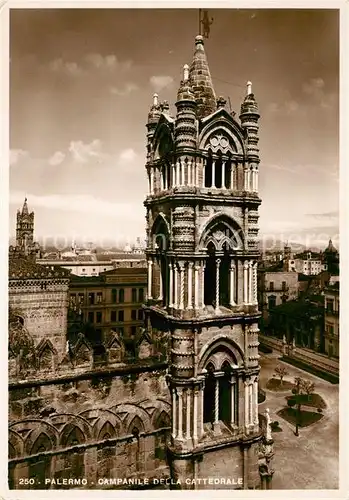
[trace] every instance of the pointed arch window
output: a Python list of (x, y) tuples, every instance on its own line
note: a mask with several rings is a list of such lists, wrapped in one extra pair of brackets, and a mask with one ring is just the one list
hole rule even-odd
[[(204, 392), (204, 411), (203, 420), (204, 424), (210, 424), (213, 428), (221, 422), (230, 427), (237, 425), (238, 421), (238, 415), (237, 408), (238, 400), (237, 377), (234, 373), (234, 368), (231, 361), (225, 360), (217, 371), (211, 361), (206, 366), (206, 374)], [(217, 354), (220, 359), (224, 353)]]
[[(31, 487), (34, 489), (45, 489), (49, 488), (49, 485), (45, 485), (45, 479), (50, 478), (51, 472), (51, 457), (49, 456), (42, 455), (34, 459), (31, 460), (29, 466), (29, 478), (35, 478), (35, 483)], [(43, 452), (48, 451), (52, 449), (52, 443), (50, 438), (43, 431), (35, 441), (31, 450), (31, 455), (39, 454)]]

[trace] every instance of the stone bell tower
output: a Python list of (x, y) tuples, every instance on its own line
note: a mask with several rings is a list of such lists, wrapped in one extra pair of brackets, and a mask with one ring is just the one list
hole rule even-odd
[(147, 131), (147, 172), (150, 189), (145, 201), (147, 213), (147, 230), (148, 290), (145, 310), (149, 333), (154, 337), (160, 334), (169, 340), (169, 371), (168, 380), (172, 401), (172, 431), (168, 447), (173, 485), (183, 489), (215, 488), (248, 489), (261, 487), (259, 456), (261, 437), (258, 415), (258, 381), (260, 369), (258, 359), (258, 319), (260, 315), (257, 302), (258, 210), (261, 201), (258, 195), (258, 173), (260, 160), (258, 146), (259, 112), (250, 81), (242, 104), (239, 121), (227, 111), (225, 98), (216, 98), (205, 53), (203, 37), (199, 35), (195, 40), (195, 50), (191, 67), (185, 64), (176, 102), (176, 117), (170, 115), (168, 102), (161, 102), (156, 94), (148, 116)]
[(19, 209), (17, 212), (16, 229), (16, 247), (24, 254), (27, 256), (34, 244), (34, 212), (29, 213), (27, 201), (26, 197), (21, 212)]

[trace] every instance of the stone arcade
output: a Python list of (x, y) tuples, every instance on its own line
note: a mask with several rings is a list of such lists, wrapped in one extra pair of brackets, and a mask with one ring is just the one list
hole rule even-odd
[(150, 335), (158, 331), (167, 332), (171, 344), (168, 381), (171, 392), (171, 436), (168, 446), (172, 479), (181, 481), (181, 488), (195, 487), (198, 479), (210, 476), (243, 478), (243, 488), (259, 488), (266, 477), (267, 485), (272, 475), (265, 463), (260, 465), (260, 452), (263, 447), (258, 415), (258, 381), (260, 369), (258, 359), (258, 320), (260, 316), (257, 303), (258, 209), (261, 202), (258, 193), (259, 150), (258, 145), (259, 112), (250, 81), (241, 107), (240, 122), (227, 110), (224, 97), (216, 98), (204, 49), (203, 36), (195, 38), (195, 52), (191, 67), (185, 64), (176, 102), (176, 118), (171, 117), (168, 102), (160, 103), (156, 94), (148, 117), (147, 154), (146, 166), (149, 182), (149, 194), (146, 199), (147, 225), (148, 294), (146, 308), (147, 327)]

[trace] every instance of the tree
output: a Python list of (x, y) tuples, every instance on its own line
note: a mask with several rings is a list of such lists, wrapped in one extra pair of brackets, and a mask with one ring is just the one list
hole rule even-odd
[(290, 407), (297, 406), (296, 413), (296, 426), (295, 435), (299, 437), (299, 428), (301, 417), (301, 407), (304, 402), (304, 397), (309, 397), (309, 395), (313, 393), (315, 388), (315, 384), (309, 380), (303, 379), (300, 377), (295, 377), (295, 386), (292, 391), (293, 395), (288, 401), (288, 406)]
[(308, 380), (302, 380), (301, 383), (301, 392), (302, 392), (308, 395), (308, 396), (314, 393), (315, 385), (314, 383)]
[(288, 375), (288, 372), (286, 367), (282, 365), (277, 365), (275, 368), (275, 373), (280, 379), (280, 384), (281, 386), (283, 382), (283, 378), (287, 375)]

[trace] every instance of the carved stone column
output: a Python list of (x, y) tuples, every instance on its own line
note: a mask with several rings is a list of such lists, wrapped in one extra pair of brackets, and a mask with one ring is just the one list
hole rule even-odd
[(219, 310), (219, 305), (220, 307), (219, 301), (220, 283), (220, 265), (221, 261), (222, 260), (218, 259), (216, 261), (216, 306), (215, 308), (217, 313)]
[(190, 394), (190, 390), (191, 389), (187, 388), (186, 393), (186, 438), (188, 441), (191, 437), (191, 405)]
[(225, 185), (225, 166), (226, 162), (224, 161), (222, 161), (222, 187), (224, 190), (226, 186)]
[(244, 304), (247, 304), (248, 302), (248, 270), (249, 266), (248, 265), (248, 261), (246, 261), (244, 262), (243, 271), (243, 295), (244, 299), (243, 300)]
[(245, 191), (249, 191), (249, 168), (247, 167), (245, 167), (244, 172), (244, 189)]
[(152, 194), (153, 194), (153, 177), (151, 169), (149, 172), (149, 193)]
[(190, 159), (189, 158), (187, 165), (187, 185), (190, 186), (192, 185), (192, 163)]
[(152, 299), (152, 270), (153, 262), (152, 260), (148, 260), (148, 299)]
[(249, 385), (247, 381), (245, 381), (244, 384), (244, 404), (245, 402), (244, 420), (245, 428), (248, 429), (249, 423)]
[(199, 266), (195, 265), (194, 272), (194, 308), (197, 309), (199, 308)]
[(183, 402), (182, 398), (183, 396), (183, 392), (182, 388), (177, 388), (178, 400), (178, 439), (181, 440), (183, 439)]
[(233, 426), (236, 424), (235, 419), (235, 385), (236, 387), (235, 379), (232, 377), (230, 381), (231, 385), (231, 426)]
[(257, 262), (254, 262), (253, 265), (253, 298), (252, 302), (254, 305), (258, 305), (258, 299), (257, 280), (257, 266), (258, 266)]
[(174, 387), (172, 390), (172, 437), (175, 439), (177, 435), (177, 414), (176, 395), (176, 390)]
[(204, 291), (205, 293), (205, 263), (203, 263), (201, 270), (201, 307), (204, 308), (205, 306)]
[(198, 417), (197, 413), (198, 407), (198, 392), (196, 388), (194, 389), (193, 408), (193, 438), (194, 442), (198, 437), (197, 433)]
[(185, 185), (185, 163), (182, 159), (181, 164), (181, 176), (180, 185), (183, 186)]
[(179, 309), (183, 310), (184, 308), (184, 270), (185, 272), (183, 262), (182, 264), (181, 262), (179, 271), (180, 273), (180, 298)]
[(215, 184), (215, 160), (212, 160), (212, 178), (211, 187), (215, 188), (216, 187)]
[(188, 309), (192, 309), (192, 272), (193, 264), (194, 263), (190, 262), (188, 264), (188, 303), (187, 307)]
[(206, 160), (204, 157), (202, 160), (202, 176), (203, 174), (202, 181), (202, 187), (205, 187), (205, 174), (206, 164)]
[(249, 384), (249, 392), (248, 390), (249, 398), (249, 425), (253, 425), (254, 421), (254, 414), (253, 410), (254, 406), (253, 390), (253, 383), (252, 380)]
[(178, 268), (176, 264), (176, 262), (173, 267), (174, 273), (174, 308), (177, 309), (178, 309)]
[(176, 165), (176, 186), (179, 186), (180, 184), (180, 162), (181, 161), (177, 160)]
[(233, 261), (231, 261), (230, 266), (230, 305), (233, 306), (235, 305), (235, 273), (236, 269), (235, 264)]
[(165, 190), (165, 186), (164, 169), (163, 167), (160, 167), (159, 171), (160, 179), (160, 188), (161, 190)]
[(172, 163), (171, 170), (172, 168), (172, 178), (171, 187), (177, 186), (176, 185), (176, 167), (175, 163)]
[(253, 265), (252, 261), (249, 261), (248, 278), (249, 278), (248, 293), (248, 303), (251, 304), (252, 304), (253, 298), (252, 288), (253, 282)]
[(258, 381), (257, 378), (254, 382), (254, 424), (257, 426), (259, 424), (258, 411)]
[(159, 294), (158, 299), (159, 301), (163, 300), (163, 284), (162, 269), (161, 262), (160, 260), (159, 269)]
[(200, 400), (200, 437), (202, 437), (204, 433), (204, 385), (203, 385), (199, 392)]
[(172, 308), (173, 306), (173, 267), (171, 261), (169, 264), (169, 307)]
[(258, 192), (258, 165), (255, 169), (255, 191)]
[(214, 420), (214, 424), (218, 424), (219, 418), (219, 380), (217, 377), (215, 380), (215, 405)]

